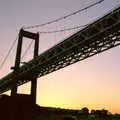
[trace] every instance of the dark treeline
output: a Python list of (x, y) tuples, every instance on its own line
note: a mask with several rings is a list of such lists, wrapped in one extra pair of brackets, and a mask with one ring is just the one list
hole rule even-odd
[[(67, 109), (56, 108), (46, 107), (41, 107), (37, 106), (36, 109), (36, 116), (40, 116), (38, 118), (38, 120), (120, 120), (120, 114), (113, 114), (109, 112), (109, 111), (105, 109), (97, 110), (90, 110), (86, 107), (83, 107), (83, 108), (79, 110)], [(68, 118), (72, 117), (70, 118), (75, 117), (74, 119), (70, 119)], [(65, 117), (66, 117), (66, 119), (61, 119)]]
[[(105, 109), (97, 110), (90, 110), (86, 107), (84, 107), (78, 110), (68, 109), (56, 108), (48, 107), (44, 107), (36, 105), (35, 108), (35, 118), (32, 120), (120, 120), (120, 114), (113, 114), (109, 112), (109, 111)], [(13, 120), (11, 119), (12, 117), (13, 105), (16, 105), (15, 110), (16, 108), (16, 116), (17, 120), (31, 120), (30, 117), (32, 112), (31, 101), (30, 96), (26, 95), (18, 95), (16, 99), (16, 103), (13, 104), (12, 102), (12, 98), (6, 95), (2, 95), (1, 97), (0, 95), (0, 120)]]

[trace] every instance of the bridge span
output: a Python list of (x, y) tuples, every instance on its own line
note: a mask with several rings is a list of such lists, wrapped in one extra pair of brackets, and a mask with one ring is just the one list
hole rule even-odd
[(20, 67), (15, 77), (13, 72), (10, 73), (4, 77), (0, 79), (0, 93), (2, 93), (11, 89), (13, 77), (17, 80), (17, 86), (19, 86), (23, 84), (28, 82), (35, 77), (40, 77), (50, 73), (54, 71), (58, 70), (67, 66), (75, 63), (102, 52), (106, 50), (110, 49), (119, 45), (120, 45), (120, 7), (114, 10), (113, 10), (109, 13), (98, 20), (90, 24), (86, 27), (79, 31), (63, 41), (58, 44), (54, 46), (50, 49), (41, 54), (37, 57), (36, 57), (24, 65)]

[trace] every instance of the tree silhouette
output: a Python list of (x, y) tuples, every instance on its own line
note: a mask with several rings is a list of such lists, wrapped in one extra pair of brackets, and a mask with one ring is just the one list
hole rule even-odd
[(81, 111), (83, 114), (88, 115), (89, 113), (89, 109), (86, 107), (85, 107), (81, 109)]

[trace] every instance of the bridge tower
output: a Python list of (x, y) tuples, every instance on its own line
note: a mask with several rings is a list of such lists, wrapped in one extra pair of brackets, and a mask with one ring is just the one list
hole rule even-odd
[[(11, 89), (11, 97), (14, 98), (16, 97), (17, 93), (17, 87), (18, 89), (17, 81), (16, 77), (19, 72), (21, 60), (21, 56), (22, 48), (23, 37), (29, 38), (30, 39), (35, 40), (34, 50), (34, 54), (33, 56), (35, 59), (38, 55), (39, 45), (39, 35), (38, 33), (34, 33), (26, 31), (22, 29), (21, 29), (19, 33), (19, 35), (17, 47), (16, 57), (15, 62), (15, 66), (10, 68), (14, 70), (13, 73), (15, 74), (13, 74), (14, 76), (13, 77)], [(37, 76), (33, 76), (33, 78), (31, 78), (31, 95), (33, 104), (36, 104), (36, 97), (37, 81)]]

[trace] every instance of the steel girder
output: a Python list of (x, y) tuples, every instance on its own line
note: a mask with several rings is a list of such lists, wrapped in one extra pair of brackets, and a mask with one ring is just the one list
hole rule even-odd
[[(21, 67), (17, 75), (15, 76), (18, 81), (17, 84), (18, 86), (23, 84), (29, 81), (37, 75), (39, 77), (40, 77), (47, 74), (57, 70), (65, 67), (72, 64), (85, 59), (94, 55), (100, 53), (104, 51), (112, 48), (116, 46), (120, 45), (120, 7), (119, 7), (103, 17), (84, 28), (71, 36), (60, 43), (56, 45), (50, 49), (39, 55), (39, 56), (22, 66)], [(2, 93), (8, 90), (10, 90), (12, 82), (13, 74), (13, 72), (11, 72), (11, 73), (4, 77), (0, 80), (0, 93)]]

